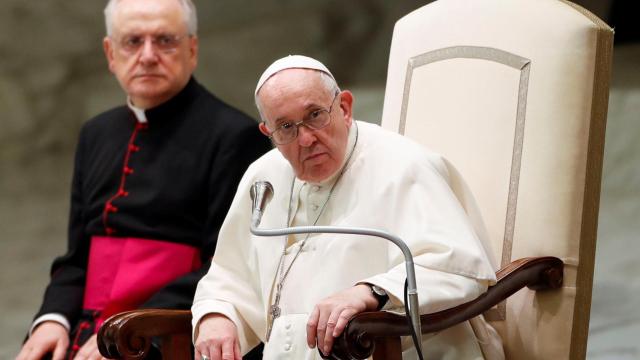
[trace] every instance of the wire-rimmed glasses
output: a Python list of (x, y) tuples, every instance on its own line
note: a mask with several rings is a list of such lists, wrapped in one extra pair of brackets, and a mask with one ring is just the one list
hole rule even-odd
[(293, 122), (285, 122), (281, 124), (273, 131), (269, 137), (273, 143), (280, 145), (284, 145), (294, 141), (297, 137), (299, 132), (298, 129), (300, 126), (304, 126), (312, 130), (319, 130), (327, 126), (331, 121), (331, 112), (336, 99), (340, 93), (337, 91), (328, 109), (323, 108), (314, 110), (308, 113), (302, 120)]
[(181, 35), (167, 34), (147, 35), (132, 34), (123, 36), (117, 40), (118, 47), (125, 55), (130, 55), (138, 53), (144, 46), (149, 37), (153, 48), (158, 51), (164, 53), (170, 53), (175, 52), (178, 48), (182, 39), (191, 35)]

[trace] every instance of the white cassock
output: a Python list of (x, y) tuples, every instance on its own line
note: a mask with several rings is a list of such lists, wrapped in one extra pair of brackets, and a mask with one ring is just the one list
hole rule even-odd
[[(292, 214), (292, 225), (311, 225), (321, 211), (317, 225), (368, 227), (391, 232), (405, 241), (414, 256), (421, 314), (435, 312), (475, 299), (495, 282), (495, 274), (483, 245), (449, 185), (446, 167), (440, 156), (401, 136), (382, 129), (378, 126), (358, 121), (351, 126), (347, 151), (355, 147), (341, 177), (336, 176), (320, 184), (306, 183), (295, 178), (292, 168), (276, 148), (250, 165), (242, 180), (220, 232), (211, 268), (199, 283), (192, 308), (194, 329), (201, 318), (208, 313), (223, 313), (236, 324), (243, 354), (261, 341), (265, 342), (269, 319), (268, 311), (274, 296), (277, 270), (285, 244), (289, 244), (284, 263), (287, 267), (306, 235), (298, 235), (293, 239), (254, 236), (250, 233), (251, 207), (249, 190), (254, 181), (268, 181), (273, 185), (274, 195), (262, 218), (261, 229), (286, 227), (288, 208)], [(355, 235), (315, 234), (310, 236), (284, 282), (281, 301), (282, 314), (275, 322), (264, 352), (264, 359), (320, 359), (316, 349), (309, 349), (306, 344), (306, 325), (309, 313), (320, 300), (360, 282), (372, 283), (386, 290), (391, 299), (384, 309), (401, 308), (406, 275), (403, 255), (395, 245), (380, 238)], [(495, 331), (481, 319), (472, 326), (466, 322), (426, 338), (423, 344), (424, 359), (483, 359), (483, 350), (487, 358), (501, 358), (501, 342)], [(411, 349), (404, 354), (405, 359), (416, 358)], [(323, 212), (322, 210), (332, 185), (337, 180)]]

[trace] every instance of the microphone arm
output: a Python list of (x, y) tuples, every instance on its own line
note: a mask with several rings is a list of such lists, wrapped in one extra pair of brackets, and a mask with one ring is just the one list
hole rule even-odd
[(390, 241), (400, 248), (404, 256), (407, 276), (407, 296), (410, 315), (415, 333), (418, 339), (416, 346), (421, 353), (422, 337), (418, 297), (415, 274), (415, 267), (410, 249), (402, 239), (390, 233), (375, 229), (356, 227), (318, 226), (306, 226), (288, 227), (277, 229), (258, 229), (264, 209), (264, 208), (273, 195), (273, 188), (269, 182), (263, 181), (258, 181), (252, 187), (250, 193), (254, 206), (254, 211), (252, 211), (252, 221), (250, 229), (251, 233), (258, 236), (263, 236), (270, 237), (297, 234), (322, 233), (345, 234), (363, 235), (379, 237)]

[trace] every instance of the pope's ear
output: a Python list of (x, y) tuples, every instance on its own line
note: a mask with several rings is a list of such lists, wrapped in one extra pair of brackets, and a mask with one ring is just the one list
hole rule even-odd
[(344, 116), (346, 121), (350, 122), (353, 115), (352, 110), (353, 112), (353, 107), (354, 97), (352, 93), (348, 90), (343, 90), (340, 95), (340, 106), (343, 111)]
[(263, 135), (267, 136), (267, 137), (271, 135), (271, 134), (268, 129), (265, 123), (264, 122), (260, 122), (259, 127), (260, 130)]

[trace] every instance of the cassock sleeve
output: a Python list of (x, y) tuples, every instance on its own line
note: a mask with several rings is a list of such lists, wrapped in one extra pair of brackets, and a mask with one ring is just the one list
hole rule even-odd
[[(495, 282), (495, 275), (487, 254), (476, 234), (465, 212), (447, 182), (448, 174), (442, 159), (436, 155), (430, 155), (404, 170), (396, 181), (390, 182), (379, 196), (384, 199), (386, 219), (379, 221), (387, 224), (387, 230), (398, 235), (409, 246), (414, 258), (417, 285), (421, 313), (433, 313), (474, 299), (487, 290), (487, 286)], [(389, 293), (391, 301), (388, 307), (402, 305), (406, 272), (403, 255), (395, 245), (390, 244), (388, 263), (390, 268), (388, 272), (373, 276), (362, 281), (380, 286)]]
[(264, 305), (261, 301), (259, 294), (260, 288), (257, 269), (251, 269), (249, 264), (256, 264), (256, 255), (252, 250), (249, 229), (250, 210), (249, 187), (251, 183), (251, 178), (249, 170), (239, 185), (239, 189), (220, 232), (220, 238), (216, 254), (213, 259), (210, 271), (199, 282), (192, 306), (194, 339), (197, 335), (197, 325), (204, 316), (210, 313), (219, 313), (228, 317), (237, 327), (241, 350), (244, 354), (257, 345), (261, 341), (256, 334), (264, 333), (265, 329), (259, 327), (264, 323)]
[(260, 133), (255, 122), (251, 121), (250, 126), (245, 126), (233, 132), (228, 133), (221, 137), (216, 153), (211, 164), (207, 164), (211, 169), (208, 184), (208, 193), (202, 195), (208, 198), (207, 218), (202, 240), (201, 257), (203, 265), (200, 269), (182, 276), (167, 285), (156, 293), (146, 302), (141, 307), (146, 308), (159, 308), (188, 309), (192, 304), (198, 281), (206, 274), (209, 268), (218, 237), (218, 233), (232, 201), (238, 185), (245, 171), (252, 162), (271, 149), (271, 145), (268, 139)]
[(51, 313), (57, 313), (63, 315), (69, 322), (73, 329), (81, 314), (85, 284), (85, 277), (88, 258), (90, 241), (85, 232), (84, 208), (86, 204), (82, 191), (83, 173), (83, 156), (85, 152), (86, 134), (86, 125), (81, 132), (76, 150), (72, 181), (70, 210), (68, 230), (68, 245), (66, 254), (55, 259), (52, 266), (50, 276), (50, 282), (45, 291), (43, 303), (35, 318)]

